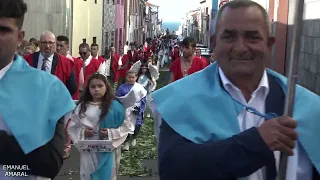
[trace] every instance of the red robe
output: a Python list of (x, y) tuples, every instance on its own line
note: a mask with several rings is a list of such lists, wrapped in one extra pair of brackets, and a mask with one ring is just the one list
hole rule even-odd
[(137, 61), (141, 60), (140, 61), (144, 58), (144, 53), (143, 49), (139, 49), (141, 50), (137, 51)]
[[(66, 86), (67, 84), (67, 82), (70, 77), (71, 73), (72, 73), (74, 64), (71, 60), (64, 56), (57, 53), (54, 53), (52, 65), (51, 70), (51, 74), (53, 74), (59, 78)], [(40, 52), (38, 52), (25, 56), (25, 60), (29, 63), (30, 66), (37, 68), (38, 64), (38, 60), (39, 58)]]
[[(126, 76), (127, 71), (130, 69), (130, 62), (127, 54), (124, 54), (122, 57), (122, 64), (121, 66), (117, 71), (115, 79), (115, 82), (117, 82), (121, 79), (119, 78), (125, 78)], [(120, 56), (118, 56), (116, 60), (115, 58), (117, 65), (118, 68), (118, 62), (120, 58)]]
[(82, 65), (83, 67), (83, 63), (80, 59), (76, 58), (73, 58), (74, 62), (74, 70), (77, 82), (78, 88), (76, 92), (72, 97), (74, 100), (79, 100), (80, 98), (79, 92), (80, 86), (80, 76), (79, 76), (81, 71)]
[[(188, 70), (188, 75), (192, 74), (201, 70), (207, 67), (207, 62), (204, 60), (198, 57), (194, 56), (194, 58), (191, 66)], [(174, 76), (174, 80), (173, 81), (179, 80), (179, 79), (183, 78), (183, 74), (181, 68), (181, 63), (180, 56), (179, 58), (172, 62), (170, 66), (170, 72), (172, 72)]]
[(178, 48), (175, 48), (174, 51), (171, 52), (170, 56), (172, 60), (173, 61), (179, 58), (180, 57), (180, 53)]
[(130, 66), (139, 60), (137, 60), (138, 56), (138, 51), (134, 51), (133, 56), (132, 54), (132, 50), (129, 50), (127, 53), (127, 55), (129, 59), (130, 67), (132, 67)]
[(105, 60), (102, 56), (98, 56), (98, 58), (97, 61), (98, 59), (101, 63), (105, 62)]
[[(88, 84), (87, 83), (88, 78), (93, 74), (97, 72), (101, 64), (101, 61), (98, 60), (94, 58), (92, 58), (90, 62), (86, 67), (85, 65), (84, 72), (84, 85)], [(79, 57), (80, 58), (76, 58), (81, 61), (81, 65), (83, 68), (84, 64), (84, 61)]]

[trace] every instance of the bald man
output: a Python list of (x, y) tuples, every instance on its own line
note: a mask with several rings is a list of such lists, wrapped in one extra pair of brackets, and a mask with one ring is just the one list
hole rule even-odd
[(50, 31), (46, 31), (41, 34), (39, 43), (40, 51), (25, 57), (26, 61), (33, 67), (47, 72), (52, 74), (56, 76), (65, 84), (71, 95), (75, 94), (78, 88), (75, 74), (73, 68), (74, 65), (72, 61), (66, 57), (57, 53), (56, 50), (56, 38), (54, 34)]

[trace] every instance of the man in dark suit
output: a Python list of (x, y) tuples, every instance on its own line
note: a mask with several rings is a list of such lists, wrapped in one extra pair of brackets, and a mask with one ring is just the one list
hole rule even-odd
[(307, 89), (297, 86), (293, 117), (283, 117), (284, 99), (287, 87), (287, 81), (285, 77), (266, 68), (266, 63), (271, 53), (271, 49), (276, 39), (271, 35), (270, 26), (267, 13), (263, 7), (253, 1), (241, 0), (228, 2), (220, 9), (217, 17), (216, 32), (213, 42), (217, 62), (211, 65), (202, 71), (167, 86), (153, 93), (153, 101), (162, 117), (162, 123), (160, 127), (159, 152), (159, 164), (160, 180), (235, 180), (241, 178), (248, 180), (275, 180), (277, 171), (276, 166), (279, 162), (281, 152), (289, 155), (287, 174), (287, 180), (310, 180), (319, 179), (320, 161), (319, 151), (320, 143), (317, 138), (320, 134), (318, 129), (320, 125), (319, 118), (320, 97)]
[(26, 60), (32, 67), (43, 70), (56, 76), (65, 84), (71, 95), (77, 92), (78, 88), (78, 85), (73, 67), (74, 67), (74, 62), (66, 57), (56, 52), (56, 36), (51, 32), (47, 31), (43, 32), (40, 38), (40, 51), (32, 54), (25, 57)]

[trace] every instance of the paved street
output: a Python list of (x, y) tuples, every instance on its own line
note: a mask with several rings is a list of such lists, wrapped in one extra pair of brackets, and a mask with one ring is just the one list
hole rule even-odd
[[(71, 153), (71, 157), (65, 161), (63, 166), (60, 172), (56, 178), (53, 180), (80, 180), (79, 173), (79, 162), (80, 160), (78, 151), (74, 148), (73, 147)], [(121, 180), (159, 180), (159, 178), (157, 176), (157, 164), (156, 160), (147, 160), (149, 161), (144, 161), (145, 165), (146, 165), (147, 169), (152, 169), (152, 173), (153, 171), (154, 173), (153, 177), (134, 177), (122, 176), (118, 179)]]

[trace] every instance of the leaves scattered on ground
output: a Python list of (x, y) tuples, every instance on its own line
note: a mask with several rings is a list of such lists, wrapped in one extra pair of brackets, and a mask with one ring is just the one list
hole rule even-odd
[[(137, 138), (137, 143), (135, 147), (130, 147), (130, 151), (122, 153), (122, 157), (120, 165), (120, 175), (127, 176), (151, 176), (155, 173), (151, 170), (153, 169), (149, 169), (141, 162), (144, 160), (157, 160), (157, 144), (156, 139), (154, 133), (154, 127), (153, 118), (145, 118), (144, 123), (141, 129)], [(157, 89), (163, 87), (168, 81), (169, 76), (168, 72), (160, 72), (160, 77), (157, 83)], [(151, 113), (148, 109), (146, 114)]]
[(137, 138), (137, 143), (135, 147), (130, 146), (130, 151), (122, 153), (122, 157), (120, 165), (120, 175), (137, 176), (151, 176), (153, 173), (151, 169), (147, 169), (143, 163), (142, 162), (143, 159), (153, 160), (157, 159), (157, 146), (156, 139), (154, 134), (153, 125), (153, 119), (151, 118), (145, 118), (144, 124), (143, 125)]

